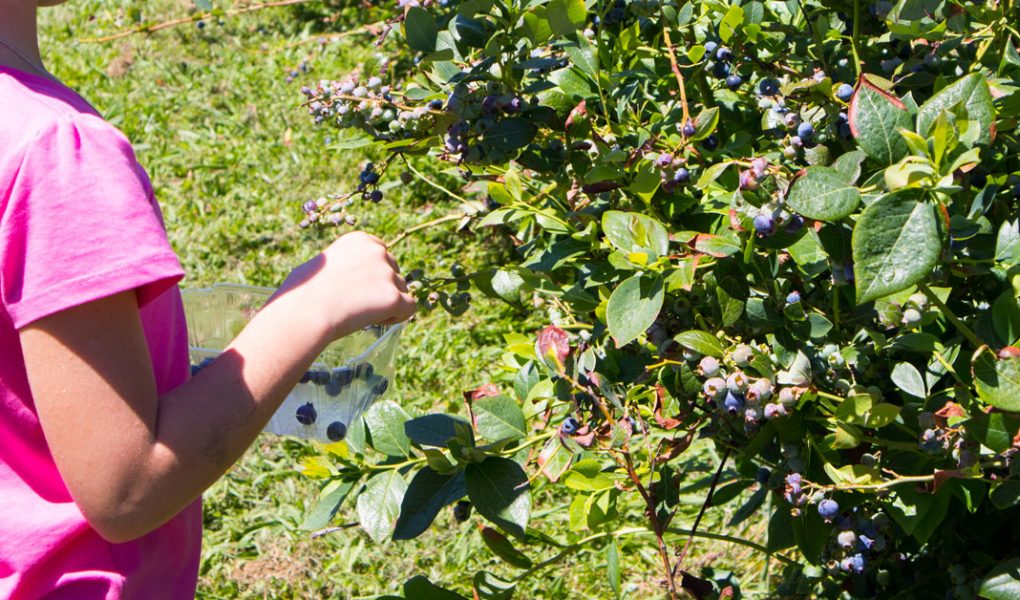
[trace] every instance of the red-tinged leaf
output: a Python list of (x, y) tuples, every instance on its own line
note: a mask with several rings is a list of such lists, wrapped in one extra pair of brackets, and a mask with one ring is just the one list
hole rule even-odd
[(880, 163), (887, 165), (894, 164), (910, 151), (899, 130), (913, 129), (913, 120), (902, 101), (870, 81), (863, 73), (858, 81), (848, 109), (848, 118), (851, 132), (859, 147), (869, 156)]
[(488, 397), (499, 396), (501, 393), (498, 387), (490, 382), (472, 390), (465, 390), (464, 395), (465, 399), (469, 401), (474, 401)]
[(591, 194), (595, 194), (610, 191), (624, 187), (622, 183), (616, 181), (608, 180), (606, 181), (600, 181), (585, 185), (581, 188), (584, 193)]
[(722, 600), (728, 599), (734, 597), (734, 590), (732, 586), (728, 586), (721, 590), (719, 597)]
[(578, 104), (571, 110), (565, 123), (565, 129), (569, 130), (574, 124), (576, 120), (584, 118), (587, 116), (586, 109), (586, 100), (581, 100), (579, 104)]
[(656, 423), (661, 427), (667, 430), (673, 429), (680, 426), (682, 421), (678, 419), (669, 417), (664, 417), (662, 413), (663, 409), (663, 398), (667, 392), (661, 384), (656, 386), (656, 397), (653, 412)]
[(954, 478), (963, 479), (967, 478), (966, 474), (959, 470), (936, 470), (934, 476), (933, 489), (933, 493), (938, 491), (946, 482)]
[(706, 234), (702, 233), (697, 235), (693, 241), (693, 248), (699, 252), (718, 258), (724, 258), (737, 252), (741, 249), (738, 244), (727, 238), (711, 234)]
[(568, 437), (582, 447), (587, 448), (592, 446), (596, 436), (596, 432), (588, 427), (584, 426), (572, 435), (568, 435), (564, 433), (559, 433), (563, 437)]
[(730, 227), (734, 230), (740, 232), (745, 231), (741, 224), (739, 214), (736, 209), (730, 208), (729, 211)]
[(1018, 431), (1018, 432), (1014, 437), (1012, 440), (1012, 447), (1020, 449), (1020, 431)]
[(694, 439), (695, 432), (691, 431), (682, 437), (675, 437), (662, 443), (667, 447), (666, 451), (657, 454), (655, 460), (656, 464), (663, 464), (672, 461), (678, 457), (689, 448)]
[(940, 427), (944, 427), (948, 425), (948, 420), (952, 417), (965, 417), (967, 414), (965, 410), (958, 404), (954, 402), (947, 402), (942, 408), (935, 412), (936, 423)]
[(710, 597), (713, 592), (713, 587), (710, 581), (691, 575), (687, 571), (682, 572), (681, 587), (693, 596), (698, 600), (703, 600)]
[(1020, 356), (1020, 348), (1013, 346), (1007, 346), (1000, 349), (997, 354), (1000, 359), (1007, 359), (1012, 357), (1016, 357)]
[(543, 360), (547, 362), (551, 360), (555, 365), (558, 371), (563, 372), (566, 359), (570, 351), (569, 340), (569, 336), (566, 331), (550, 324), (544, 328), (537, 336), (535, 348), (536, 354)]

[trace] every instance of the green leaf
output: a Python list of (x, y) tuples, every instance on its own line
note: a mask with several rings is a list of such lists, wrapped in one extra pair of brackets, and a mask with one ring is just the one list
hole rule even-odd
[(1011, 290), (1001, 294), (994, 302), (992, 308), (992, 321), (996, 334), (1005, 345), (1013, 345), (1020, 337), (1020, 305)]
[(552, 33), (561, 37), (569, 35), (585, 24), (587, 17), (587, 11), (583, 0), (552, 0), (547, 4), (546, 15)]
[(403, 592), (405, 600), (466, 600), (463, 596), (435, 585), (428, 580), (425, 576), (417, 575), (403, 584)]
[(472, 410), (478, 432), (487, 439), (493, 442), (504, 440), (514, 440), (526, 437), (527, 433), (527, 428), (524, 415), (520, 407), (515, 400), (505, 395), (479, 399), (472, 404)]
[(618, 600), (621, 596), (621, 579), (620, 556), (618, 547), (614, 538), (610, 540), (606, 547), (606, 558), (607, 562), (606, 573), (608, 582), (615, 596)]
[(767, 548), (769, 552), (775, 552), (795, 546), (796, 542), (793, 525), (793, 518), (788, 508), (781, 504), (778, 508), (774, 509), (769, 521), (768, 528)]
[(809, 508), (802, 511), (800, 516), (793, 518), (793, 533), (797, 545), (805, 559), (812, 564), (818, 564), (820, 560), (822, 551), (825, 547), (830, 537), (831, 526), (825, 522), (816, 509)]
[(979, 398), (989, 405), (1010, 412), (1020, 411), (1020, 357), (1014, 356), (999, 358), (990, 350), (986, 347), (975, 356), (972, 366), (975, 386), (977, 390)]
[(318, 498), (315, 505), (309, 512), (300, 526), (301, 531), (315, 531), (326, 527), (333, 519), (340, 506), (352, 490), (357, 482), (356, 480), (334, 480), (325, 486)]
[(1012, 441), (1020, 429), (1020, 419), (1000, 412), (988, 413), (979, 412), (966, 423), (967, 432), (972, 435), (975, 439), (996, 453), (1004, 452), (1012, 446)]
[(479, 571), (475, 573), (473, 580), (473, 588), (480, 600), (511, 600), (515, 589), (516, 584), (499, 578), (487, 571)]
[(431, 53), (436, 50), (436, 41), (439, 30), (438, 24), (430, 12), (420, 7), (411, 7), (406, 14), (404, 22), (405, 34), (407, 43), (412, 49), (420, 52)]
[(622, 347), (644, 333), (653, 323), (662, 307), (665, 295), (662, 277), (657, 276), (638, 274), (622, 282), (613, 292), (609, 299), (606, 311), (607, 326), (618, 347)]
[(851, 184), (857, 181), (861, 173), (861, 166), (866, 157), (865, 153), (859, 150), (855, 150), (843, 154), (837, 158), (831, 166), (831, 168), (841, 173), (849, 180)]
[(901, 390), (917, 398), (922, 399), (927, 398), (927, 390), (921, 373), (910, 363), (903, 362), (896, 365), (891, 372), (891, 379)]
[(829, 167), (813, 166), (806, 169), (791, 185), (787, 202), (789, 207), (800, 214), (811, 219), (830, 221), (838, 220), (851, 215), (860, 202), (861, 196), (859, 190), (853, 186), (848, 177), (841, 172)]
[(389, 538), (400, 511), (400, 506), (407, 488), (407, 484), (402, 475), (396, 470), (388, 470), (380, 473), (369, 480), (365, 488), (358, 497), (357, 504), (357, 510), (361, 526), (376, 543), (381, 543)]
[(425, 531), (433, 521), (443, 507), (462, 498), (466, 493), (464, 472), (460, 472), (450, 475), (439, 474), (427, 466), (416, 473), (407, 489), (402, 501), (399, 514), (392, 537), (395, 540), (406, 540), (415, 538)]
[(1020, 557), (1008, 559), (992, 569), (982, 581), (978, 592), (979, 596), (988, 600), (1015, 600), (1020, 597)]
[(392, 401), (376, 402), (363, 416), (371, 437), (371, 444), (374, 449), (388, 456), (407, 456), (410, 452), (410, 441), (404, 431), (404, 424), (410, 418), (404, 410), (399, 405)]
[(907, 188), (882, 196), (864, 210), (853, 231), (852, 244), (858, 303), (864, 303), (905, 289), (926, 279), (939, 260), (941, 244), (933, 205), (925, 201), (923, 190)]
[(993, 504), (1000, 510), (1004, 510), (1020, 504), (1020, 481), (1013, 479), (1008, 479), (995, 487), (991, 492), (989, 497)]
[(941, 525), (948, 509), (950, 494), (942, 493), (933, 494), (915, 491), (910, 485), (901, 485), (896, 487), (896, 495), (893, 501), (887, 505), (888, 512), (906, 533), (913, 536), (922, 543), (926, 543), (934, 531)]
[(941, 111), (952, 110), (955, 105), (962, 105), (966, 110), (968, 120), (976, 121), (979, 130), (978, 143), (987, 145), (992, 141), (995, 119), (995, 110), (991, 93), (985, 75), (978, 73), (971, 73), (944, 88), (927, 100), (919, 109), (917, 117), (917, 132), (927, 138)]
[(504, 535), (497, 530), (484, 526), (481, 530), (481, 535), (484, 543), (494, 554), (512, 566), (523, 569), (530, 569), (533, 565), (531, 559), (515, 547), (511, 541)]
[(511, 151), (527, 146), (537, 133), (537, 127), (527, 119), (517, 117), (500, 120), (483, 134), (482, 143), (486, 150), (497, 149)]
[(579, 462), (569, 471), (565, 475), (563, 479), (564, 484), (569, 488), (581, 491), (596, 492), (614, 488), (614, 480), (602, 471), (601, 463), (594, 459), (587, 459)]
[(465, 470), (467, 492), (471, 501), (480, 514), (509, 533), (523, 538), (531, 510), (530, 486), (527, 475), (517, 463), (509, 459), (491, 456), (481, 463), (470, 463)]
[(768, 489), (763, 486), (752, 494), (744, 504), (739, 508), (734, 513), (728, 524), (731, 527), (739, 524), (755, 513), (762, 505), (768, 493)]
[(900, 100), (873, 84), (866, 76), (862, 75), (850, 103), (848, 116), (852, 134), (860, 147), (869, 157), (884, 165), (893, 165), (909, 152), (906, 142), (900, 134), (900, 130), (913, 128), (911, 118), (905, 106)]
[(415, 443), (422, 446), (431, 446), (445, 448), (449, 439), (457, 437), (459, 425), (470, 434), (470, 424), (463, 418), (445, 414), (430, 414), (404, 422), (404, 431), (406, 436)]
[(669, 236), (665, 227), (656, 219), (638, 213), (609, 210), (602, 216), (602, 228), (607, 238), (613, 246), (627, 254), (638, 252), (646, 252), (653, 260), (668, 253)]

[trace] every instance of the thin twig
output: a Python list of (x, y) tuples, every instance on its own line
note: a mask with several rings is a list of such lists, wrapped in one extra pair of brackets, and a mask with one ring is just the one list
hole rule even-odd
[(392, 240), (386, 243), (387, 248), (391, 248), (398, 244), (411, 234), (421, 230), (426, 229), (439, 224), (464, 218), (466, 215), (461, 212), (446, 215), (404, 230)]
[(686, 93), (685, 82), (682, 74), (679, 68), (669, 33), (669, 28), (664, 23), (663, 30), (664, 40), (670, 61), (672, 70), (675, 75), (678, 82), (681, 96), (682, 119), (682, 123), (686, 124), (690, 118)]
[(711, 503), (714, 493), (722, 472), (730, 454), (730, 448), (727, 448), (718, 466), (707, 495), (702, 505), (691, 529), (692, 532), (682, 549), (677, 551), (677, 559), (673, 567), (672, 577), (675, 577), (680, 565), (686, 557), (692, 545), (701, 520), (707, 508)]
[(287, 6), (310, 2), (319, 0), (280, 0), (276, 1), (257, 4), (238, 9), (229, 10), (219, 15), (211, 11), (199, 13), (187, 17), (171, 20), (153, 25), (145, 25), (123, 31), (116, 34), (94, 38), (78, 39), (79, 43), (100, 43), (112, 41), (140, 33), (150, 33), (180, 25), (220, 16), (225, 17), (230, 17), (267, 8)]
[(314, 539), (340, 531), (358, 526), (359, 525), (358, 521), (337, 526), (331, 527), (323, 529), (316, 531), (311, 534), (311, 538)]

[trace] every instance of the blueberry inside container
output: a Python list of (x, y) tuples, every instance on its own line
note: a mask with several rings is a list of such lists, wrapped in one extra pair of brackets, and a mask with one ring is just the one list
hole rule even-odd
[[(390, 326), (373, 326), (354, 333), (331, 344), (317, 358), (268, 423), (264, 430), (275, 434), (331, 442), (343, 440), (349, 428), (377, 399), (393, 392), (393, 364), (402, 325)], [(183, 289), (182, 293), (188, 325), (189, 345), (192, 374), (197, 374), (214, 359), (244, 327), (265, 303), (275, 289), (223, 283), (207, 288)]]

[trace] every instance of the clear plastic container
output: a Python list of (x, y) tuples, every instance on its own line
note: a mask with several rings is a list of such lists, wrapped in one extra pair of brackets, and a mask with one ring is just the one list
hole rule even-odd
[[(264, 430), (275, 434), (327, 441), (338, 441), (344, 438), (351, 423), (357, 419), (390, 388), (393, 377), (393, 361), (402, 324), (390, 327), (373, 326), (345, 337), (330, 345), (316, 360), (268, 423)], [(265, 303), (275, 289), (221, 283), (209, 288), (183, 289), (182, 293), (188, 324), (189, 346), (193, 375), (210, 362), (229, 344)]]

